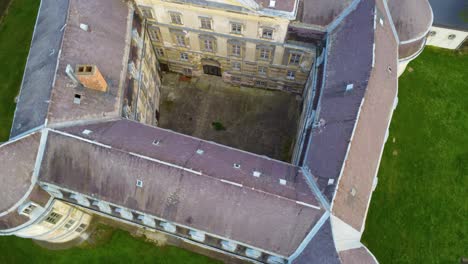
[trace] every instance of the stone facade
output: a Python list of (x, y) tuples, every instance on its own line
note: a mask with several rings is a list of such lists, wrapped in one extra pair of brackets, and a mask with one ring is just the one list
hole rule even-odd
[(293, 41), (287, 41), (287, 31), (290, 19), (272, 15), (267, 16), (245, 11), (233, 12), (227, 8), (223, 9), (197, 6), (168, 1), (146, 0), (137, 1), (141, 13), (147, 20), (149, 33), (157, 54), (162, 69), (180, 73), (189, 76), (199, 76), (203, 74), (219, 75), (227, 82), (263, 88), (285, 90), (300, 93), (304, 86), (315, 58), (315, 47), (309, 43), (304, 43)]

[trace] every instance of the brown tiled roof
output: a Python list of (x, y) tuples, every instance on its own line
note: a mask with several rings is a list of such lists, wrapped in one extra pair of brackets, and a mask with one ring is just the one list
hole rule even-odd
[[(311, 190), (309, 190), (298, 168), (284, 163), (165, 130), (147, 126), (134, 122), (123, 120), (100, 124), (62, 129), (70, 134), (62, 132), (50, 132), (41, 170), (41, 181), (57, 185), (116, 204), (163, 218), (173, 222), (185, 225), (210, 233), (238, 241), (285, 256), (293, 253), (324, 212), (324, 209), (314, 208), (318, 204)], [(90, 137), (85, 138), (82, 133), (83, 129), (91, 130)], [(263, 173), (259, 178), (252, 176), (253, 169)], [(143, 188), (136, 187), (136, 179), (143, 180)], [(279, 183), (279, 178), (284, 178), (288, 181), (286, 187)], [(154, 139), (162, 140), (159, 146), (151, 145)], [(240, 169), (233, 168), (233, 161), (242, 165)], [(197, 154), (197, 149), (204, 150), (203, 154)], [(111, 148), (105, 147), (108, 140)]]
[(425, 36), (432, 24), (433, 20), (432, 11), (428, 0), (388, 0), (388, 6), (400, 41), (407, 41), (413, 39), (419, 39)]
[[(112, 116), (120, 116), (122, 85), (126, 74), (127, 48), (130, 35), (128, 28), (130, 17), (129, 7), (127, 1), (103, 0), (98, 1), (86, 0), (70, 0), (69, 14), (64, 32), (63, 41), (55, 83), (52, 92), (51, 101), (47, 118), (50, 123), (56, 123), (77, 120), (101, 119)], [(86, 64), (97, 65), (107, 82), (109, 87), (108, 91), (104, 93), (86, 88), (73, 88), (69, 77), (65, 73), (66, 64), (70, 64), (74, 69), (77, 64)], [(74, 104), (73, 100), (75, 93), (81, 94), (81, 104)], [(85, 31), (79, 28), (81, 23), (89, 25), (89, 31)]]
[(41, 135), (41, 133), (33, 133), (19, 140), (13, 141), (0, 146), (0, 191), (1, 195), (0, 204), (0, 213), (14, 206), (28, 191), (31, 185), (32, 177), (36, 158), (38, 151)]
[(378, 264), (378, 263), (367, 249), (363, 247), (352, 249), (342, 251), (339, 253), (341, 260), (343, 264)]
[(325, 26), (329, 25), (332, 22), (352, 3), (352, 0), (304, 0), (302, 4), (303, 11), (301, 9), (302, 16), (298, 18), (301, 22), (314, 25)]
[[(361, 108), (354, 135), (352, 139), (344, 169), (338, 185), (333, 204), (332, 213), (360, 232), (363, 227), (372, 190), (373, 183), (378, 167), (385, 137), (392, 113), (397, 92), (397, 43), (387, 18), (384, 18), (384, 27), (377, 22), (375, 34), (375, 66), (372, 71), (365, 96), (365, 100)], [(356, 194), (350, 193), (353, 188)]]

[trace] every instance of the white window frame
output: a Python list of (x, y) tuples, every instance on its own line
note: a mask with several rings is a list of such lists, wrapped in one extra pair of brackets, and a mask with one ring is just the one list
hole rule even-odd
[(235, 22), (231, 22), (231, 31), (229, 31), (233, 34), (241, 35), (243, 31), (243, 25), (240, 23)]
[(184, 52), (181, 52), (180, 55), (180, 59), (184, 61), (188, 61), (189, 58), (188, 53)]
[(268, 70), (269, 69), (265, 66), (258, 66), (257, 70), (258, 74), (262, 75), (266, 75)]
[(212, 20), (211, 18), (207, 17), (199, 17), (200, 21), (200, 28), (203, 29), (207, 30), (211, 30), (213, 29)]
[(302, 54), (295, 52), (291, 52), (289, 58), (289, 60), (288, 64), (291, 65), (299, 65), (301, 61), (302, 57)]
[(234, 43), (236, 44), (231, 44), (231, 55), (236, 56), (241, 56), (242, 50), (242, 48), (240, 44)]
[(209, 39), (203, 39), (204, 50), (209, 51), (213, 51), (214, 49), (214, 44), (213, 40)]
[(183, 25), (182, 16), (180, 13), (174, 12), (169, 12), (170, 18), (172, 24)]
[(232, 69), (237, 71), (241, 71), (241, 63), (239, 62), (232, 62)]
[(261, 37), (265, 39), (273, 39), (273, 29), (269, 28), (262, 28), (262, 32)]
[(260, 48), (260, 51), (259, 58), (265, 60), (269, 60), (270, 58), (271, 53), (270, 49), (264, 48)]
[(290, 80), (295, 80), (296, 74), (296, 72), (291, 70), (289, 70), (288, 69), (286, 78)]
[(186, 43), (185, 36), (178, 34), (176, 34), (176, 41), (178, 46), (182, 46), (185, 47), (186, 45)]

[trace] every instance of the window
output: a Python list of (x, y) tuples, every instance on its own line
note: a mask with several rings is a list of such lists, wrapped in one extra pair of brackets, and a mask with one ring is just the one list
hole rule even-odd
[(270, 59), (270, 50), (266, 48), (260, 48), (259, 58), (262, 59), (266, 60)]
[(186, 46), (185, 37), (184, 35), (176, 35), (176, 39), (177, 45), (182, 46)]
[(233, 62), (232, 65), (232, 69), (235, 70), (240, 71), (241, 69), (241, 63), (239, 62)]
[(79, 94), (75, 94), (74, 97), (74, 101), (73, 99), (74, 104), (80, 104), (81, 100), (81, 95)]
[(289, 64), (293, 65), (297, 65), (299, 64), (301, 60), (302, 54), (296, 53), (291, 53), (289, 59)]
[(238, 23), (231, 23), (231, 33), (236, 34), (242, 34), (242, 24)]
[(180, 59), (186, 61), (188, 60), (188, 54), (186, 53), (180, 53)]
[(53, 212), (51, 213), (47, 216), (47, 217), (45, 221), (51, 224), (54, 224), (55, 225), (62, 217), (63, 216), (57, 213)]
[(141, 187), (139, 188), (143, 187), (143, 181), (141, 180), (137, 180), (137, 187)]
[(208, 51), (213, 51), (213, 40), (209, 39), (204, 39), (203, 44), (204, 42), (204, 49)]
[(150, 26), (148, 32), (149, 30), (149, 35), (151, 40), (156, 42), (160, 42), (161, 40), (160, 33), (160, 29), (158, 27)]
[(157, 55), (160, 56), (164, 56), (165, 55), (164, 52), (163, 48), (157, 48), (156, 51)]
[(23, 215), (30, 216), (33, 211), (37, 208), (37, 205), (32, 203), (31, 203), (25, 207), (22, 211), (21, 214)]
[(295, 72), (293, 71), (288, 70), (287, 75), (287, 77), (285, 78), (292, 80), (296, 79), (295, 78)]
[(241, 56), (241, 45), (239, 44), (232, 44), (231, 47), (231, 55), (236, 56)]
[(179, 13), (172, 12), (170, 13), (171, 23), (176, 24), (182, 25), (181, 14)]
[(262, 75), (266, 75), (267, 73), (267, 67), (263, 66), (258, 66), (258, 74)]
[(141, 12), (144, 17), (149, 19), (153, 19), (153, 17), (152, 8), (150, 7), (146, 7), (140, 6), (140, 8)]
[(270, 8), (275, 7), (276, 3), (276, 0), (270, 0), (269, 3), (269, 7), (272, 7)]
[(267, 82), (266, 81), (258, 80), (255, 82), (256, 86), (262, 86), (263, 87), (267, 85)]
[(184, 75), (188, 76), (192, 76), (192, 69), (190, 68), (185, 68), (183, 69)]
[(271, 39), (272, 39), (273, 31), (272, 29), (267, 28), (263, 28), (262, 31), (262, 38)]
[(78, 228), (75, 229), (76, 232), (80, 233), (86, 229), (87, 225), (85, 224), (80, 224)]
[(207, 29), (211, 30), (212, 28), (212, 22), (211, 18), (204, 17), (200, 17), (201, 28), (203, 29)]
[(71, 219), (63, 226), (67, 229), (69, 229), (72, 225), (73, 227), (73, 225), (76, 221), (72, 219)]

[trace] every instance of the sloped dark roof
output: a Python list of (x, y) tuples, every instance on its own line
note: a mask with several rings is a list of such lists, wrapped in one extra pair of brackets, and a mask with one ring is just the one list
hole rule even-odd
[[(69, 128), (63, 130), (75, 134), (63, 134), (64, 132), (49, 132), (48, 141), (41, 169), (40, 180), (126, 207), (160, 217), (167, 220), (238, 241), (285, 256), (293, 253), (324, 212), (320, 209), (312, 191), (307, 189), (303, 176), (297, 167), (284, 163), (154, 127), (146, 126), (135, 122), (124, 120), (99, 124)], [(153, 139), (161, 138), (161, 146), (152, 145)], [(258, 178), (251, 174), (254, 169), (263, 172)], [(136, 179), (143, 180), (143, 188), (136, 187)], [(91, 130), (90, 137), (86, 137), (81, 133), (85, 129)], [(234, 159), (242, 165), (240, 169), (233, 168)], [(287, 186), (279, 184), (279, 178), (286, 178)], [(205, 153), (197, 154), (197, 149), (202, 149)], [(110, 148), (100, 145), (110, 143)]]
[(344, 10), (350, 6), (353, 1), (351, 0), (304, 0), (302, 6), (303, 10), (301, 10), (302, 16), (297, 18), (302, 22), (309, 24), (317, 25), (322, 26), (327, 26), (337, 18)]
[[(321, 188), (330, 201), (334, 190), (326, 187), (329, 178), (335, 179), (339, 176), (357, 118), (358, 112), (366, 90), (372, 66), (374, 35), (374, 0), (363, 0), (340, 24), (328, 37), (326, 65), (323, 90), (320, 97), (318, 118), (319, 126), (313, 128), (311, 139), (305, 163), (316, 178)], [(346, 87), (350, 83), (354, 88), (346, 93)]]
[(47, 116), (52, 87), (57, 65), (57, 61), (62, 40), (63, 32), (61, 28), (65, 25), (68, 12), (68, 0), (43, 0), (41, 3), (36, 25), (24, 74), (21, 89), (16, 108), (10, 136), (12, 138), (39, 126), (44, 125)]
[(439, 26), (457, 29), (468, 31), (468, 1), (464, 0), (429, 0), (434, 14), (434, 25)]
[(291, 264), (337, 264), (341, 263), (337, 252), (334, 244), (333, 237), (330, 220), (327, 220), (313, 238), (308, 244), (304, 250)]

